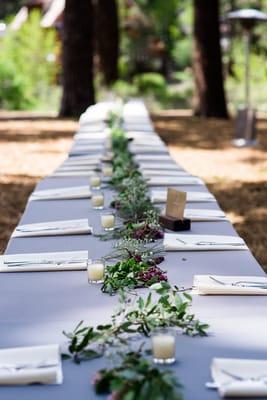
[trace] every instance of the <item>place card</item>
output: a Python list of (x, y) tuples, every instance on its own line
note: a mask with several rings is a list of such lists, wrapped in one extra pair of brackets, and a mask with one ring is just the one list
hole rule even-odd
[(160, 215), (160, 223), (166, 228), (171, 230), (176, 231), (190, 230), (191, 226), (191, 221), (184, 217), (184, 213), (187, 195), (186, 192), (180, 191), (170, 188), (168, 188), (167, 195), (166, 215)]

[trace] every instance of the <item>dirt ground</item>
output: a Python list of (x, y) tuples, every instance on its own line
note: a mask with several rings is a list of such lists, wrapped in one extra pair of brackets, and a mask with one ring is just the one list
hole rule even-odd
[[(259, 144), (256, 148), (246, 149), (235, 149), (231, 144), (234, 128), (232, 121), (202, 120), (180, 112), (169, 110), (152, 115), (157, 130), (169, 146), (172, 154), (179, 163), (192, 173), (203, 178), (233, 223), (238, 232), (245, 240), (262, 266), (267, 270), (267, 120), (260, 120), (258, 124), (259, 136)], [(0, 252), (4, 251), (6, 244), (24, 209), (27, 199), (37, 182), (44, 176), (51, 173), (64, 158), (71, 144), (73, 132), (77, 129), (77, 122), (68, 120), (61, 120), (50, 117), (43, 118), (40, 116), (0, 112)]]

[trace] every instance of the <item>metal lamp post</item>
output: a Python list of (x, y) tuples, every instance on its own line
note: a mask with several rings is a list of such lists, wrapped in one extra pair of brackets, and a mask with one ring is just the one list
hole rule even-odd
[(234, 144), (239, 147), (255, 145), (256, 143), (256, 112), (251, 108), (250, 85), (250, 63), (249, 61), (251, 37), (252, 31), (256, 24), (261, 21), (267, 21), (267, 14), (255, 9), (242, 9), (240, 10), (234, 11), (227, 14), (227, 19), (233, 21), (237, 21), (242, 25), (244, 36), (244, 47), (245, 69), (245, 108), (238, 110), (236, 124), (236, 136), (234, 140)]

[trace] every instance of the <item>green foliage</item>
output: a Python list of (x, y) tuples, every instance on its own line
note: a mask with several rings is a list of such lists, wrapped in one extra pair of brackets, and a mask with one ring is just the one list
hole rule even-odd
[(141, 351), (137, 352), (128, 352), (125, 354), (121, 354), (121, 364), (117, 367), (109, 369), (103, 369), (98, 372), (94, 379), (95, 390), (97, 394), (105, 394), (112, 393), (114, 399), (121, 400), (181, 400), (182, 396), (177, 391), (182, 388), (172, 371), (166, 370), (163, 371), (143, 357)]
[(21, 109), (25, 109), (31, 106), (31, 101), (26, 94), (26, 83), (23, 77), (17, 74), (16, 70), (13, 65), (6, 60), (1, 60), (0, 63), (0, 108), (11, 109), (15, 109), (19, 110)]
[(140, 296), (133, 300), (133, 295), (128, 295), (123, 291), (120, 292), (119, 303), (119, 307), (111, 317), (111, 322), (105, 325), (100, 325), (95, 328), (90, 326), (84, 326), (82, 321), (77, 325), (73, 332), (62, 332), (69, 340), (69, 344), (68, 348), (69, 352), (68, 356), (72, 358), (74, 362), (78, 363), (85, 360), (101, 356), (107, 347), (111, 345), (116, 341), (120, 341), (125, 344), (138, 334), (148, 337), (155, 328), (162, 327), (175, 327), (180, 329), (184, 333), (191, 336), (199, 335), (205, 337), (208, 325), (202, 323), (194, 317), (196, 316), (190, 313), (191, 297), (186, 293), (179, 293), (166, 282), (159, 282), (150, 287), (158, 294), (154, 300), (151, 292), (144, 298)]
[(144, 262), (139, 255), (134, 256), (136, 257), (131, 257), (124, 260), (120, 261), (113, 265), (110, 265), (106, 267), (105, 277), (103, 285), (101, 289), (104, 293), (108, 293), (111, 295), (117, 292), (118, 290), (126, 288), (132, 289), (135, 288), (148, 287), (155, 283), (159, 282), (163, 280), (167, 280), (166, 276), (160, 268), (155, 265), (155, 261), (150, 262)]
[(140, 74), (135, 76), (133, 80), (133, 84), (137, 87), (138, 91), (138, 93), (143, 95), (145, 94), (149, 94), (162, 95), (166, 92), (166, 83), (165, 79), (161, 74), (157, 73), (149, 72), (151, 73), (146, 73)]
[[(9, 108), (33, 108), (38, 106), (42, 102), (48, 101), (50, 93), (49, 88), (54, 84), (57, 71), (57, 66), (55, 60), (57, 49), (55, 32), (43, 29), (40, 25), (41, 16), (39, 12), (33, 11), (27, 20), (18, 31), (8, 31), (1, 41), (0, 46), (0, 52), (2, 61), (0, 75), (5, 79), (0, 81), (0, 92), (1, 96), (0, 100), (1, 104)], [(9, 79), (6, 69), (10, 71), (10, 76), (17, 79)]]

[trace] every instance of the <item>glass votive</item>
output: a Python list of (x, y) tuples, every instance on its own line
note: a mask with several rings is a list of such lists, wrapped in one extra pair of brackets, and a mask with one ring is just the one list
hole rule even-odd
[(110, 135), (109, 137), (107, 137), (105, 144), (105, 146), (108, 151), (112, 149), (112, 143)]
[(101, 185), (101, 178), (99, 176), (95, 175), (91, 177), (90, 180), (90, 187), (93, 189), (100, 189)]
[(104, 177), (111, 177), (113, 174), (113, 170), (112, 166), (106, 165), (105, 164), (102, 168), (102, 172)]
[(171, 364), (175, 362), (175, 351), (176, 337), (176, 333), (173, 329), (167, 328), (158, 328), (153, 331), (151, 340), (152, 342), (152, 349), (153, 359), (154, 363), (159, 364)]
[(113, 213), (109, 212), (108, 212), (101, 215), (101, 224), (105, 231), (109, 231), (114, 230), (115, 226), (115, 215)]
[(92, 208), (95, 209), (103, 209), (104, 207), (104, 194), (101, 192), (97, 192), (99, 193), (92, 193), (91, 200)]
[(103, 283), (104, 279), (105, 267), (103, 260), (99, 259), (95, 259), (97, 260), (89, 260), (87, 266), (88, 282), (91, 283), (97, 284), (98, 283)]

